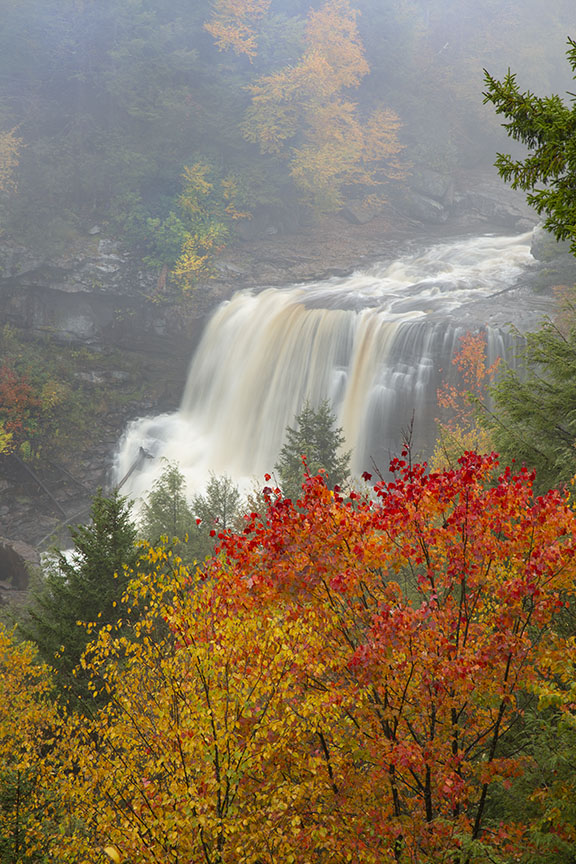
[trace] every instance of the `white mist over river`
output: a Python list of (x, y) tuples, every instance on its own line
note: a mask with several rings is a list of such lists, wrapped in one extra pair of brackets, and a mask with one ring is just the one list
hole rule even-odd
[(361, 270), (347, 277), (259, 291), (241, 291), (214, 312), (193, 359), (179, 412), (132, 421), (121, 443), (116, 470), (118, 480), (128, 474), (142, 446), (151, 456), (132, 473), (123, 490), (136, 498), (148, 491), (163, 469), (162, 457), (179, 463), (190, 492), (203, 488), (210, 472), (228, 475), (241, 484), (274, 469), (286, 430), (307, 401), (314, 407), (327, 398), (352, 450), (352, 473), (373, 469), (373, 461), (384, 471), (391, 456), (399, 454), (404, 434), (413, 420), (415, 453), (427, 453), (433, 445), (437, 390), (465, 331), (485, 326), (490, 364), (499, 356), (511, 361), (515, 342), (504, 329), (485, 325), (500, 302), (498, 294), (513, 284), (532, 261), (530, 253), (531, 234), (514, 237), (489, 236), (460, 239)]

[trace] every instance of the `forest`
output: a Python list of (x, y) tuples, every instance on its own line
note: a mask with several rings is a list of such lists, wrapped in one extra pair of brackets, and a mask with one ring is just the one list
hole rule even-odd
[(98, 223), (156, 267), (168, 266), (184, 284), (205, 275), (211, 252), (234, 234), (243, 217), (266, 207), (279, 209), (289, 225), (309, 213), (337, 208), (356, 186), (362, 195), (386, 194), (387, 185), (405, 174), (411, 162), (454, 172), (461, 165), (492, 164), (499, 122), (481, 103), (483, 65), (499, 76), (510, 66), (521, 73), (529, 69), (532, 87), (548, 91), (569, 85), (564, 59), (570, 0), (559, 0), (549, 9), (540, 0), (463, 2), (410, 0), (334, 0), (324, 3), (299, 0), (195, 2), (133, 0), (129, 3), (33, 0), (24, 4), (8, 0), (4, 7), (0, 43), (0, 177), (3, 235), (46, 255), (73, 247), (75, 237)]
[[(183, 464), (138, 447), (138, 460), (108, 490), (92, 489), (89, 517), (75, 521), (60, 507), (70, 541), (44, 555), (22, 602), (0, 608), (0, 861), (4, 864), (346, 864), (572, 864), (576, 854), (576, 449), (576, 297), (572, 283), (536, 290), (529, 297), (549, 311), (536, 329), (514, 334), (515, 362), (490, 354), (490, 325), (453, 328), (449, 375), (423, 379), (434, 393), (434, 448), (422, 458), (414, 419), (388, 466), (376, 461), (360, 474), (333, 399), (306, 397), (283, 432), (276, 456), (249, 488), (211, 467), (203, 488), (189, 488)], [(221, 251), (241, 243), (241, 225), (262, 214), (286, 233), (341, 211), (350, 200), (371, 204), (394, 197), (417, 169), (450, 175), (495, 164), (503, 181), (522, 191), (566, 256), (575, 256), (576, 107), (567, 84), (576, 73), (576, 45), (566, 31), (571, 2), (526, 0), (325, 0), (123, 0), (7, 0), (0, 29), (0, 257), (33, 249), (41, 269), (70, 255), (94, 227), (153, 273), (156, 294), (139, 300), (185, 315), (209, 283)], [(32, 338), (11, 324), (0, 331), (0, 468), (14, 464), (38, 480), (44, 465), (73, 451), (110, 410), (105, 383), (127, 374), (107, 348)], [(138, 501), (119, 487), (151, 459), (162, 465)], [(149, 426), (165, 422), (148, 389)], [(538, 278), (557, 278), (555, 250)], [(434, 306), (406, 313), (420, 323)], [(526, 254), (503, 244), (500, 257)], [(94, 355), (103, 381), (91, 382)], [(320, 290), (337, 292), (339, 275)], [(256, 398), (252, 422), (264, 422)], [(7, 269), (1, 286), (16, 290)], [(302, 365), (317, 363), (311, 348)], [(335, 305), (341, 321), (351, 310)]]

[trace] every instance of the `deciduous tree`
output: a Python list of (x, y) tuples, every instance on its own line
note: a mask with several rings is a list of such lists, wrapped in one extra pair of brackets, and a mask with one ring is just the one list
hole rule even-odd
[[(65, 774), (83, 830), (68, 835), (66, 854), (95, 862), (105, 845), (132, 862), (305, 862), (313, 860), (468, 864), (521, 857), (529, 846), (529, 820), (521, 813), (508, 821), (489, 809), (493, 795), (525, 770), (529, 760), (516, 735), (533, 692), (547, 690), (551, 699), (559, 687), (558, 670), (572, 668), (573, 644), (554, 631), (555, 617), (573, 598), (576, 569), (576, 516), (558, 491), (533, 499), (531, 474), (505, 472), (493, 483), (497, 458), (468, 453), (455, 469), (436, 474), (402, 459), (393, 463), (394, 480), (376, 484), (374, 501), (330, 492), (321, 477), (308, 478), (297, 507), (277, 490), (267, 489), (268, 509), (263, 518), (252, 513), (242, 534), (222, 534), (220, 553), (194, 578), (183, 568), (153, 582), (148, 575), (132, 584), (127, 603), (139, 605), (140, 617), (132, 638), (105, 627), (83, 661), (94, 673), (94, 687), (114, 692), (93, 725), (83, 720), (73, 736), (73, 771)], [(163, 557), (161, 550), (150, 550), (150, 563)]]
[(389, 109), (383, 109), (361, 120), (354, 104), (345, 97), (345, 91), (357, 87), (369, 71), (356, 25), (357, 13), (347, 0), (328, 0), (318, 9), (310, 11), (306, 26), (303, 55), (299, 63), (262, 77), (250, 87), (252, 104), (247, 113), (244, 128), (245, 138), (258, 144), (263, 152), (283, 154), (289, 159), (291, 174), (307, 201), (320, 210), (333, 210), (342, 205), (342, 187), (349, 183), (370, 186), (379, 178), (403, 176), (398, 157), (402, 147), (397, 134), (401, 124), (397, 115)]
[(489, 452), (492, 447), (489, 431), (478, 420), (478, 402), (486, 403), (488, 396), (488, 388), (493, 383), (499, 364), (499, 360), (488, 366), (486, 336), (483, 332), (476, 333), (468, 332), (460, 339), (460, 344), (452, 359), (452, 370), (446, 370), (446, 379), (437, 392), (437, 402), (444, 415), (438, 421), (438, 437), (433, 460), (434, 467), (446, 464), (453, 464), (466, 451)]
[(220, 50), (231, 49), (238, 55), (247, 55), (250, 59), (257, 55), (257, 38), (254, 28), (258, 21), (266, 15), (270, 6), (271, 0), (216, 0), (211, 19), (204, 26), (213, 37)]
[(53, 688), (48, 668), (39, 662), (35, 649), (28, 643), (18, 643), (4, 625), (0, 624), (0, 859), (7, 864), (33, 864), (45, 859), (56, 824), (51, 820), (58, 795), (58, 788), (55, 776), (48, 769), (45, 758), (47, 752), (53, 743), (53, 737), (60, 724), (57, 709), (51, 697)]

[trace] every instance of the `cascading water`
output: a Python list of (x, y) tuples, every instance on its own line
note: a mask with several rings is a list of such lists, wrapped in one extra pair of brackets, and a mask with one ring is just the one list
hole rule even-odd
[[(213, 313), (192, 363), (179, 412), (135, 421), (127, 429), (118, 455), (117, 477), (123, 477), (135, 461), (141, 446), (155, 457), (131, 475), (127, 489), (135, 497), (148, 490), (163, 468), (161, 457), (177, 461), (192, 491), (205, 485), (209, 471), (227, 474), (238, 481), (273, 470), (286, 431), (307, 400), (313, 406), (328, 399), (353, 453), (352, 468), (357, 475), (375, 463), (384, 470), (390, 455), (398, 455), (406, 429), (412, 424), (415, 452), (425, 453), (433, 446), (436, 392), (462, 334), (486, 324), (497, 293), (511, 285), (530, 262), (530, 234), (511, 238), (490, 236), (447, 243), (340, 278), (279, 289), (240, 292)], [(502, 329), (486, 326), (490, 364), (500, 355), (510, 360), (514, 341)]]

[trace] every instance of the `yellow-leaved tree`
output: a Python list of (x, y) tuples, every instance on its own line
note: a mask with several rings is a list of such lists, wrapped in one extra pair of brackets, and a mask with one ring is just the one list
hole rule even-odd
[(58, 785), (55, 772), (46, 758), (48, 752), (53, 750), (55, 732), (60, 722), (56, 707), (51, 697), (52, 684), (48, 668), (39, 662), (35, 649), (30, 643), (17, 643), (10, 632), (0, 623), (0, 861), (5, 862), (42, 862), (55, 834), (54, 815), (57, 809)]
[(249, 89), (253, 97), (244, 122), (244, 134), (247, 140), (258, 144), (263, 153), (281, 154), (289, 161), (291, 175), (306, 201), (320, 211), (336, 210), (343, 204), (343, 188), (350, 183), (370, 187), (387, 178), (401, 179), (405, 172), (398, 157), (403, 147), (398, 137), (401, 121), (394, 111), (384, 107), (366, 117), (361, 116), (356, 105), (347, 98), (346, 91), (357, 88), (369, 71), (356, 21), (357, 13), (347, 0), (328, 0), (318, 9), (309, 11), (305, 32), (303, 55), (298, 63), (261, 77)]
[[(533, 850), (533, 816), (525, 794), (522, 809), (496, 805), (516, 779), (538, 767), (526, 735), (538, 692), (550, 700), (562, 699), (576, 659), (574, 642), (559, 625), (574, 603), (576, 567), (576, 517), (564, 495), (555, 490), (535, 499), (528, 471), (497, 473), (497, 457), (466, 453), (455, 469), (435, 473), (404, 458), (391, 463), (394, 479), (374, 486), (376, 500), (328, 489), (321, 476), (306, 479), (297, 505), (277, 490), (263, 489), (267, 512), (248, 514), (242, 533), (220, 532), (221, 550), (195, 575), (177, 563), (169, 550), (149, 549), (146, 571), (129, 586), (127, 601), (141, 613), (133, 630), (105, 625), (83, 659), (94, 689), (110, 695), (93, 717), (78, 716), (65, 736), (70, 761), (59, 776), (75, 819), (62, 823), (57, 860), (101, 864), (104, 849), (114, 861), (135, 864), (263, 864), (329, 862), (364, 864), (473, 864), (520, 860)], [(554, 850), (562, 839), (554, 823), (548, 829), (548, 848)], [(538, 778), (533, 786), (546, 805), (550, 790)], [(573, 713), (574, 693), (565, 706)]]
[(220, 50), (232, 49), (237, 55), (246, 55), (252, 59), (257, 53), (257, 37), (254, 29), (257, 24), (266, 14), (272, 0), (216, 0), (211, 19), (205, 25), (206, 29), (213, 37)]

